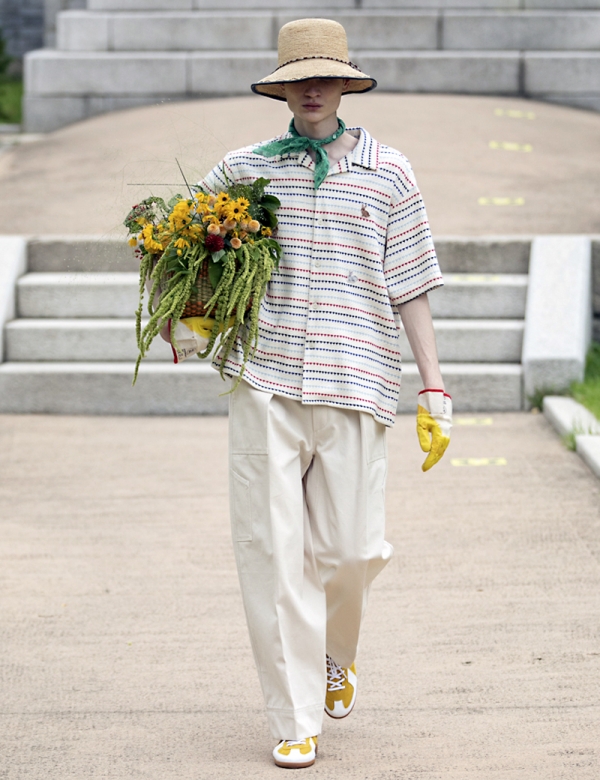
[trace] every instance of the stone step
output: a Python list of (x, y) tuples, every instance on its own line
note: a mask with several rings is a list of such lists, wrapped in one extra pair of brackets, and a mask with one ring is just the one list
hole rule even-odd
[[(22, 319), (8, 323), (5, 329), (6, 360), (19, 362), (52, 361), (62, 362), (131, 361), (137, 358), (134, 323), (130, 320), (108, 319), (51, 320), (47, 319)], [(524, 324), (522, 320), (434, 320), (440, 361), (455, 362), (518, 363), (521, 359)], [(172, 353), (168, 344), (158, 337), (153, 343), (145, 361), (172, 361)], [(401, 349), (404, 361), (411, 363), (414, 359), (404, 331), (401, 335)]]
[[(28, 271), (33, 272), (135, 272), (140, 265), (124, 238), (110, 238), (94, 236), (44, 236), (33, 238), (28, 242), (27, 253)], [(435, 246), (443, 273), (472, 273), (499, 274), (503, 273), (524, 274), (528, 272), (531, 239), (526, 236), (505, 236), (476, 238), (451, 236), (435, 236)], [(597, 255), (600, 259), (600, 248)]]
[[(275, 50), (91, 52), (68, 52), (43, 49), (29, 53), (25, 59), (24, 125), (27, 132), (47, 132), (69, 123), (109, 111), (172, 100), (247, 94), (249, 84), (275, 69), (277, 60)], [(350, 53), (360, 67), (376, 76), (380, 89), (395, 92), (420, 92), (516, 95), (600, 110), (600, 51), (536, 52), (473, 50), (469, 51), (433, 51), (381, 50), (377, 48)]]
[[(137, 307), (138, 293), (138, 275), (133, 273), (29, 273), (19, 279), (17, 286), (17, 309), (19, 317), (64, 319), (71, 318), (132, 318)], [(527, 289), (527, 276), (523, 274), (450, 274), (444, 275), (445, 287), (431, 294), (430, 299), (433, 316), (437, 318), (486, 319), (494, 318), (519, 319), (524, 317)]]
[[(359, 59), (364, 49), (395, 50), (593, 50), (600, 47), (600, 11), (448, 11), (440, 15), (435, 11), (379, 9), (342, 10), (325, 8), (314, 11), (312, 15), (336, 20), (346, 28), (349, 44)], [(306, 16), (306, 11), (300, 8), (293, 11), (268, 10), (206, 11), (150, 11), (101, 13), (79, 10), (60, 13), (57, 22), (57, 49), (65, 51), (191, 51), (230, 50), (235, 40), (235, 50), (272, 50), (277, 48), (277, 33), (284, 23)]]
[[(500, 9), (504, 10), (527, 9), (600, 9), (600, 0), (326, 0), (327, 8), (352, 9), (356, 8), (369, 9), (434, 9), (439, 10), (460, 9)], [(87, 8), (96, 11), (114, 10), (118, 11), (161, 10), (218, 10), (235, 9), (240, 10), (273, 8), (282, 9), (286, 8), (307, 10), (311, 8), (321, 9), (324, 3), (317, 0), (251, 0), (87, 0)]]
[[(195, 361), (177, 365), (156, 362), (143, 364), (136, 387), (131, 386), (133, 363), (5, 363), (0, 366), (0, 413), (40, 413), (129, 415), (162, 414), (176, 414), (185, 415), (226, 413), (228, 398), (218, 395), (229, 388), (207, 362)], [(447, 388), (453, 397), (455, 411), (517, 411), (523, 408), (521, 366), (509, 364), (468, 364), (448, 363), (441, 366)], [(399, 412), (416, 412), (416, 394), (423, 388), (415, 364), (407, 364), (403, 371), (403, 386), (399, 408)]]
[(139, 280), (137, 273), (40, 273), (29, 273), (20, 278), (17, 284), (17, 311), (19, 317), (44, 318), (132, 318), (137, 307)]

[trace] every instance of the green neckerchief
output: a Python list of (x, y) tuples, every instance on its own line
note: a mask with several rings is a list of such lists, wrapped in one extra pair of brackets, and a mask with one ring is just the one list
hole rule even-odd
[(327, 153), (322, 147), (336, 140), (345, 132), (346, 127), (343, 121), (338, 118), (338, 128), (333, 134), (326, 138), (318, 140), (299, 135), (295, 128), (293, 118), (290, 122), (288, 130), (292, 137), (273, 141), (252, 151), (256, 154), (266, 157), (299, 152), (310, 149), (314, 150), (316, 154), (316, 160), (314, 178), (315, 189), (318, 189), (326, 177), (329, 170), (329, 161)]

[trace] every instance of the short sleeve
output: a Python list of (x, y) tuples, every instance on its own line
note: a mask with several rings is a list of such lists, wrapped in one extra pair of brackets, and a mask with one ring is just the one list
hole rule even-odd
[[(234, 180), (232, 171), (228, 161), (228, 155), (220, 162), (202, 179), (198, 182), (197, 186), (212, 195), (216, 195), (221, 191), (227, 189), (227, 178), (230, 184)], [(225, 171), (227, 175), (226, 180)]]
[(395, 305), (401, 305), (424, 293), (443, 285), (443, 281), (422, 197), (414, 179), (412, 171), (408, 165), (409, 177), (403, 175), (394, 189), (387, 228), (384, 264), (384, 275), (391, 303)]

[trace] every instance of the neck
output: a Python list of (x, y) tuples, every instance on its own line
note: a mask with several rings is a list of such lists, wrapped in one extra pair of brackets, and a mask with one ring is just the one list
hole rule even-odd
[(320, 140), (326, 138), (334, 133), (338, 128), (338, 119), (336, 113), (317, 123), (303, 121), (300, 117), (294, 115), (294, 126), (299, 135), (315, 140)]

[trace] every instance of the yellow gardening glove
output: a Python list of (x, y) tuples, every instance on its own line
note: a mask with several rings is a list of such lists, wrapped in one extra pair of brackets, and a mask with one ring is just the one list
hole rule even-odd
[(432, 468), (442, 457), (450, 441), (450, 432), (452, 425), (452, 398), (442, 390), (427, 390), (421, 392), (418, 397), (417, 424), (417, 431), (421, 448), (425, 452), (429, 453), (421, 468), (425, 472)]

